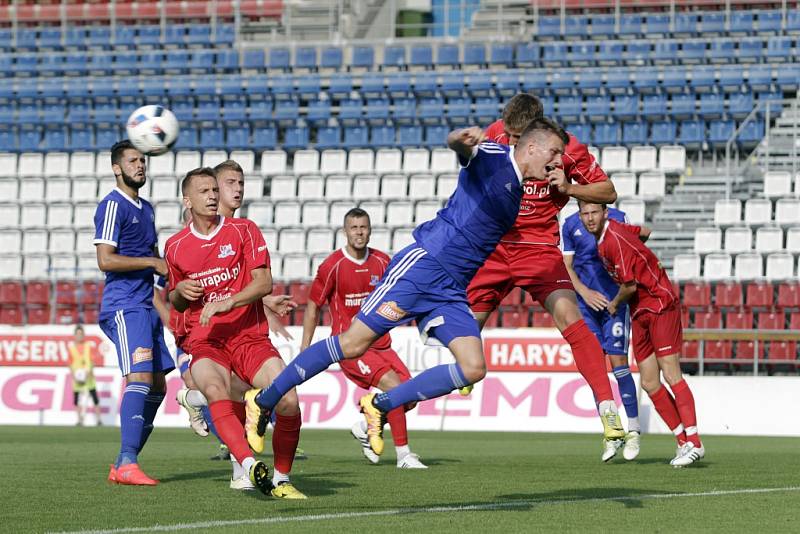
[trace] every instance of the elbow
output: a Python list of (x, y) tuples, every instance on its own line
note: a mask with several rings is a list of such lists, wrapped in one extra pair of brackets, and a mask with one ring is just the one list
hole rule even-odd
[(604, 203), (607, 204), (613, 204), (617, 201), (618, 197), (617, 193), (615, 189), (612, 185), (610, 190), (607, 192), (606, 197)]
[(652, 230), (646, 227), (642, 227), (640, 234), (640, 240), (643, 242), (647, 242), (647, 241), (651, 235), (652, 231)]

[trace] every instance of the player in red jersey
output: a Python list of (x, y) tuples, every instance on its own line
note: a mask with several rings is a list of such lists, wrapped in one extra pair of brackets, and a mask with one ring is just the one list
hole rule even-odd
[[(192, 377), (208, 400), (214, 424), (219, 434), (256, 487), (277, 497), (299, 499), (306, 498), (288, 480), (299, 437), (301, 419), (296, 391), (286, 395), (277, 413), (273, 442), (275, 469), (271, 482), (265, 464), (254, 459), (244, 435), (243, 416), (234, 412), (243, 404), (230, 401), (232, 371), (248, 384), (268, 384), (285, 367), (278, 352), (269, 340), (267, 321), (261, 299), (271, 291), (269, 255), (262, 234), (255, 224), (245, 219), (227, 218), (217, 214), (219, 193), (214, 171), (205, 167), (188, 172), (182, 183), (184, 201), (192, 216), (191, 224), (167, 240), (166, 254), (171, 286), (170, 301), (178, 312), (188, 311), (187, 324), (188, 336), (182, 345), (192, 356)], [(249, 443), (257, 453), (263, 451), (263, 439)]]
[[(599, 409), (606, 440), (622, 439), (624, 435), (608, 378), (604, 353), (600, 343), (585, 323), (578, 308), (575, 291), (561, 254), (558, 214), (571, 197), (591, 202), (612, 203), (617, 199), (613, 185), (583, 144), (570, 134), (562, 159), (564, 169), (557, 169), (548, 180), (525, 180), (523, 198), (516, 224), (504, 237), (471, 281), (467, 292), (470, 305), (481, 327), (507, 294), (516, 287), (522, 287), (551, 314), (557, 327), (571, 347), (575, 363), (592, 390)], [(543, 115), (542, 103), (531, 94), (517, 94), (509, 101), (503, 111), (503, 117), (485, 130), (487, 138), (499, 143), (516, 145), (519, 135), (530, 121)], [(461, 393), (468, 394), (469, 387)]]
[[(381, 251), (368, 247), (371, 230), (370, 219), (367, 211), (354, 207), (345, 214), (343, 228), (347, 241), (346, 246), (330, 255), (320, 266), (311, 287), (308, 305), (304, 318), (301, 351), (310, 346), (319, 318), (319, 310), (325, 303), (329, 303), (333, 321), (331, 335), (337, 335), (347, 330), (364, 301), (383, 275), (390, 260), (386, 254)], [(358, 386), (368, 390), (372, 387), (387, 391), (410, 379), (410, 373), (405, 365), (391, 348), (391, 339), (388, 333), (373, 343), (365, 354), (355, 359), (344, 359), (339, 364), (345, 375)], [(408, 441), (405, 408), (401, 407), (390, 411), (387, 415), (396, 450), (398, 468), (413, 469), (423, 469), (427, 468), (409, 448)], [(361, 443), (364, 456), (373, 464), (379, 463), (380, 457), (371, 450), (368, 438), (366, 424), (363, 419), (353, 425), (350, 433)]]
[[(581, 203), (581, 219), (587, 229), (598, 241), (598, 254), (606, 269), (621, 289), (608, 305), (608, 310), (612, 315), (621, 303), (629, 302), (632, 320), (633, 353), (639, 367), (642, 388), (647, 392), (659, 414), (675, 435), (679, 446), (676, 456), (670, 462), (675, 467), (687, 466), (703, 458), (705, 451), (698, 434), (694, 398), (688, 385), (682, 377), (679, 360), (679, 352), (683, 344), (679, 300), (667, 275), (654, 253), (644, 245), (651, 232), (648, 228), (621, 223), (610, 219), (605, 205)], [(674, 399), (660, 381), (661, 373), (674, 395)]]

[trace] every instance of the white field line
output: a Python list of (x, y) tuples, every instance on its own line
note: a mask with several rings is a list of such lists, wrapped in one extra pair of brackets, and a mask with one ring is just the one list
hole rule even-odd
[(675, 493), (632, 495), (592, 498), (556, 499), (539, 499), (485, 504), (393, 509), (359, 512), (332, 513), (294, 516), (285, 516), (232, 520), (209, 521), (192, 523), (181, 523), (140, 527), (129, 527), (101, 530), (63, 531), (56, 534), (114, 534), (148, 532), (168, 532), (204, 528), (215, 528), (235, 526), (281, 524), (383, 516), (391, 516), (407, 514), (467, 512), (522, 508), (534, 505), (552, 505), (620, 501), (658, 500), (663, 499), (701, 497), (711, 497), (750, 494), (758, 494), (800, 491), (800, 486), (764, 488), (751, 488), (688, 493)]

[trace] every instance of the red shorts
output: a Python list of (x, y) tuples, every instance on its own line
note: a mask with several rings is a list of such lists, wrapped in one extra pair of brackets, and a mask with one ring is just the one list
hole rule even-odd
[(266, 361), (271, 358), (281, 358), (280, 353), (272, 344), (268, 337), (262, 336), (243, 335), (235, 338), (219, 339), (207, 339), (197, 340), (192, 343), (189, 351), (192, 355), (191, 365), (204, 358), (210, 359), (234, 373), (246, 383), (253, 384), (253, 379)]
[(681, 318), (678, 307), (674, 305), (658, 313), (644, 311), (636, 315), (632, 320), (632, 331), (633, 353), (637, 362), (641, 362), (655, 353), (656, 358), (679, 353), (683, 345)]
[(500, 243), (477, 272), (467, 289), (467, 296), (471, 309), (476, 312), (493, 311), (514, 287), (521, 287), (542, 305), (551, 293), (560, 289), (575, 290), (564, 264), (562, 254), (558, 246)]
[(391, 349), (379, 350), (370, 348), (365, 354), (358, 358), (341, 360), (339, 364), (346, 377), (365, 390), (377, 386), (384, 374), (392, 370), (398, 374), (403, 381), (410, 380), (411, 376), (406, 366), (400, 359), (396, 352)]

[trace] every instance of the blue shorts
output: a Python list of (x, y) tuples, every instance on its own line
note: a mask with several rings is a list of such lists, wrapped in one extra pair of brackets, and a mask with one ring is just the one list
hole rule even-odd
[(459, 284), (423, 249), (413, 243), (395, 255), (379, 283), (365, 301), (356, 317), (378, 335), (382, 335), (397, 326), (416, 320), (424, 343), (448, 345), (454, 338), (469, 336), (481, 338), (477, 322), (469, 307), (466, 295), (466, 289)]
[(153, 308), (134, 308), (100, 314), (99, 325), (108, 338), (114, 343), (117, 352), (119, 365), (123, 376), (133, 373), (144, 372), (162, 372), (166, 373), (175, 368), (163, 336), (163, 326), (157, 311)]
[(599, 340), (605, 353), (609, 355), (622, 355), (627, 356), (630, 336), (630, 318), (628, 306), (621, 306), (613, 317), (606, 310), (596, 311), (587, 306), (583, 301), (579, 299), (579, 308), (586, 324)]
[(191, 359), (191, 355), (184, 352), (181, 348), (176, 346), (176, 363), (178, 367), (180, 374), (183, 375), (189, 371), (190, 367)]

